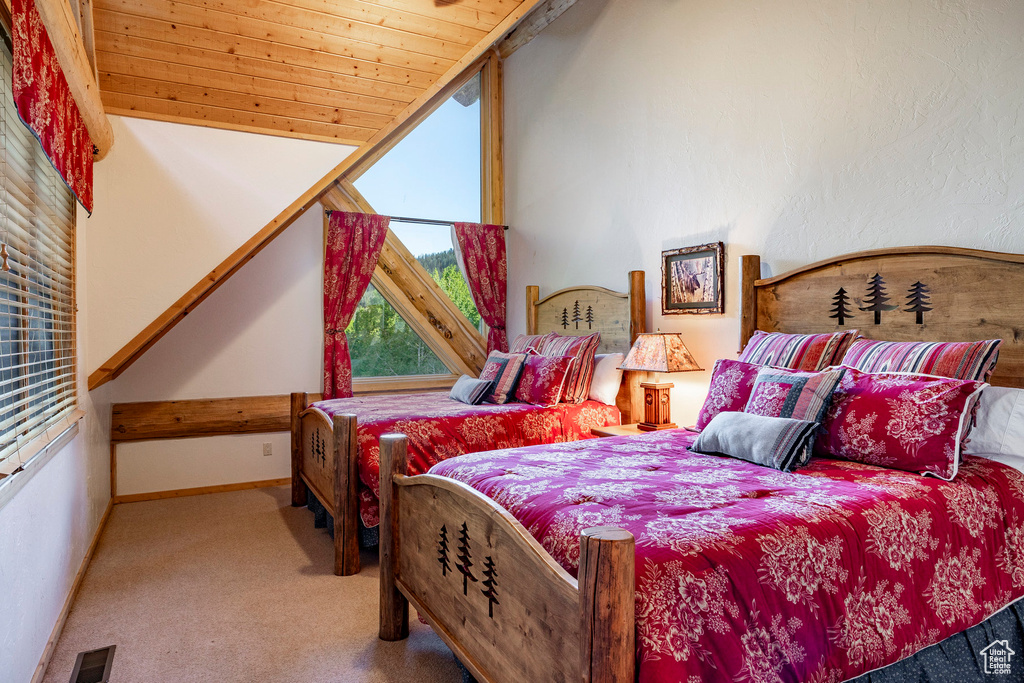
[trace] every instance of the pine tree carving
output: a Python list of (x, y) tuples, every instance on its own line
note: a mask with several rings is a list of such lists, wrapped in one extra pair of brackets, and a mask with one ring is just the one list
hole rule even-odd
[(445, 525), (443, 525), (440, 530), (438, 546), (438, 561), (441, 565), (442, 569), (442, 576), (446, 576), (448, 572), (452, 572), (449, 556), (448, 533)]
[(916, 324), (923, 325), (923, 313), (931, 311), (929, 290), (927, 286), (918, 281), (913, 284), (908, 290), (908, 300), (906, 312), (911, 312), (916, 314)]
[(594, 314), (592, 306), (588, 305), (586, 311), (585, 320), (588, 326), (588, 329), (592, 329), (592, 325), (594, 321)]
[(850, 299), (845, 289), (841, 287), (833, 298), (833, 306), (831, 310), (832, 315), (828, 316), (832, 319), (837, 319), (837, 324), (843, 327), (845, 319), (854, 317), (851, 313), (848, 307), (850, 303)]
[(569, 327), (568, 309), (567, 308), (563, 308), (561, 319), (561, 323), (564, 329)]
[(489, 617), (493, 619), (493, 606), (500, 603), (497, 598), (498, 594), (496, 589), (497, 581), (497, 573), (491, 556), (486, 556), (483, 575), (484, 574), (485, 579), (481, 584), (486, 587), (481, 592), (488, 598), (489, 606), (488, 604)]
[(457, 558), (460, 561), (455, 565), (463, 576), (464, 595), (468, 595), (468, 581), (476, 582), (479, 580), (471, 573), (471, 568), (473, 564), (471, 560), (470, 543), (467, 524), (464, 522), (460, 531)]
[(881, 321), (881, 312), (896, 310), (898, 306), (889, 304), (890, 299), (887, 295), (883, 278), (877, 273), (869, 280), (868, 287), (868, 297), (863, 301), (868, 305), (860, 308), (860, 310), (874, 312), (874, 324), (879, 325)]
[(580, 304), (577, 299), (574, 304), (572, 320), (575, 324), (575, 328), (579, 330), (579, 323), (582, 319), (580, 308)]

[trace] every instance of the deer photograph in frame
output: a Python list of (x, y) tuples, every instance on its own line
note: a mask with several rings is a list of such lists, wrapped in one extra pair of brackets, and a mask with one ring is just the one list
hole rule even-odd
[(724, 245), (721, 241), (707, 244), (662, 252), (662, 275), (663, 279), (662, 310), (663, 315), (682, 314), (720, 314), (724, 312)]

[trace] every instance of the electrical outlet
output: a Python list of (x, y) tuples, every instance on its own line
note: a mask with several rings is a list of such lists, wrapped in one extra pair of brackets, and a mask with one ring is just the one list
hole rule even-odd
[(272, 444), (269, 442), (263, 442), (263, 456), (272, 456)]

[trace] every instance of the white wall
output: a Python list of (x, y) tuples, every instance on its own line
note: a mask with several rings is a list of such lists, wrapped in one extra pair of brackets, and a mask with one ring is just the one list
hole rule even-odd
[[(82, 226), (88, 234), (89, 288), (89, 339), (86, 368), (94, 370), (242, 244), (352, 152), (352, 147), (112, 116), (116, 142), (109, 156), (96, 167), (96, 211)], [(117, 379), (91, 393), (106, 421), (110, 404), (119, 402), (261, 395), (318, 390), (322, 350), (321, 295), (322, 212), (315, 206), (208, 298)], [(276, 478), (289, 476), (287, 437), (281, 434), (128, 444), (118, 447), (118, 495)], [(263, 442), (272, 442), (273, 456), (262, 456)]]
[[(650, 329), (681, 332), (703, 368), (711, 368), (715, 359), (732, 355), (738, 343), (738, 256), (758, 252), (772, 274), (827, 257), (860, 249), (931, 243), (1024, 253), (1024, 4), (1013, 0), (865, 0), (857, 3), (832, 0), (689, 0), (590, 0), (578, 3), (505, 64), (507, 217), (510, 223), (510, 331), (522, 332), (523, 286), (541, 283), (543, 292), (589, 282), (623, 291), (627, 269), (646, 269)], [(661, 250), (720, 240), (727, 244), (725, 316), (661, 316), (659, 288)], [(692, 425), (706, 390), (709, 372), (674, 376), (673, 413), (675, 421)]]

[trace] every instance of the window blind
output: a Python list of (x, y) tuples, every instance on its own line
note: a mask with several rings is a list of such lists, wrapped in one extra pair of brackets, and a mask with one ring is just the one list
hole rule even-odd
[(0, 479), (17, 471), (34, 454), (44, 437), (54, 437), (69, 426), (77, 405), (76, 369), (74, 232), (76, 207), (72, 195), (29, 130), (21, 123), (12, 99), (12, 55), (5, 43), (2, 52), (2, 80), (0, 105), (0, 241), (7, 246), (9, 271), (0, 271)]

